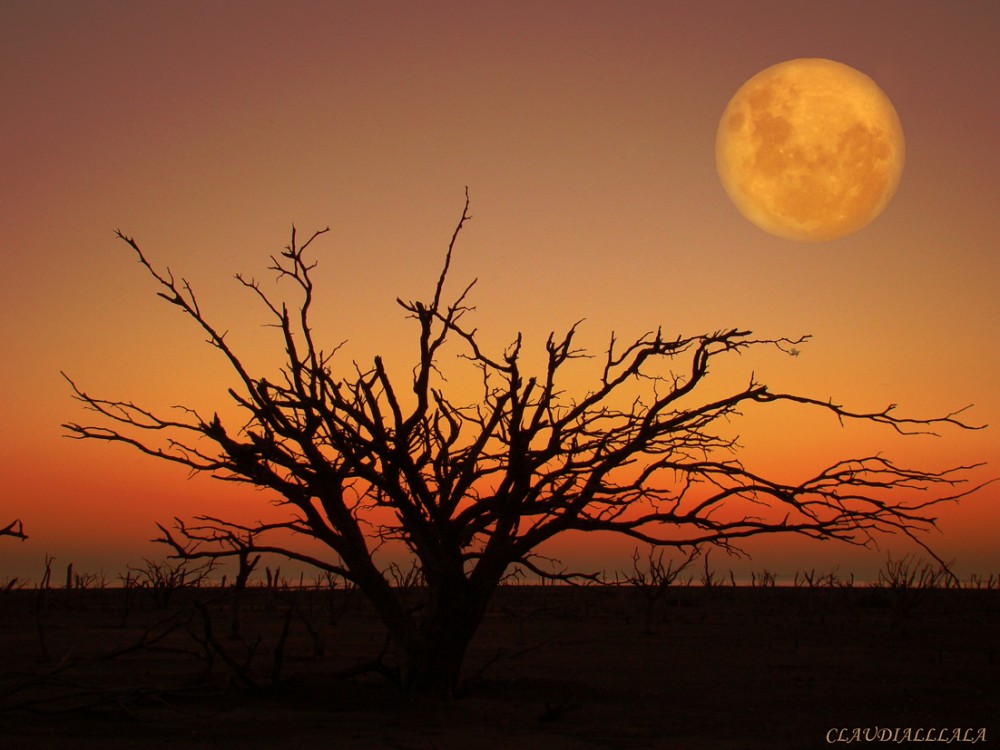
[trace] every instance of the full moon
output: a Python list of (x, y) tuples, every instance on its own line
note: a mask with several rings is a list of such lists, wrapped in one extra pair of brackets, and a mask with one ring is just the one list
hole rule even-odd
[(723, 113), (716, 138), (716, 161), (720, 180), (733, 203), (748, 220), (773, 235), (796, 241), (821, 242), (848, 235), (866, 226), (882, 212), (897, 188), (905, 159), (904, 136), (893, 104), (871, 78), (846, 65), (822, 58), (802, 58), (775, 64), (752, 77), (734, 95)]

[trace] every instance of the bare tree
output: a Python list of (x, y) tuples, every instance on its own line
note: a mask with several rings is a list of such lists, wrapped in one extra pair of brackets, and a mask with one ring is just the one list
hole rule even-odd
[[(651, 546), (644, 562), (637, 547), (633, 552), (632, 561), (633, 567), (632, 572), (624, 574), (621, 578), (616, 574), (616, 584), (627, 583), (641, 594), (645, 604), (645, 634), (653, 634), (652, 625), (654, 609), (658, 602), (666, 602), (667, 595), (681, 574), (693, 563), (700, 553), (698, 546), (692, 547), (686, 558), (680, 562), (670, 559), (664, 564), (664, 551)], [(707, 554), (705, 558), (707, 565)]]
[(6, 526), (0, 529), (0, 536), (11, 536), (20, 539), (22, 542), (28, 538), (23, 529), (23, 524), (19, 519), (15, 519)]
[[(775, 532), (868, 545), (879, 532), (915, 537), (933, 524), (933, 506), (969, 493), (958, 488), (970, 466), (934, 471), (901, 467), (878, 454), (845, 460), (795, 484), (755, 474), (735, 458), (736, 442), (723, 429), (743, 405), (788, 403), (829, 413), (841, 421), (873, 422), (900, 433), (926, 433), (943, 424), (973, 430), (954, 413), (929, 420), (897, 416), (893, 406), (874, 412), (852, 411), (830, 401), (774, 391), (754, 379), (724, 395), (700, 398), (712, 364), (751, 349), (773, 346), (792, 355), (805, 339), (761, 339), (739, 328), (671, 339), (659, 329), (623, 344), (613, 334), (605, 352), (587, 365), (585, 352), (574, 344), (578, 327), (548, 337), (539, 373), (522, 372), (522, 335), (500, 352), (489, 352), (468, 322), (470, 283), (446, 302), (445, 290), (456, 242), (469, 217), (468, 195), (429, 299), (397, 302), (416, 325), (416, 363), (408, 376), (391, 376), (379, 355), (369, 364), (338, 361), (338, 348), (322, 349), (313, 328), (314, 264), (307, 252), (324, 229), (300, 244), (293, 226), (290, 244), (273, 260), (269, 270), (293, 288), (296, 300), (277, 299), (254, 278), (235, 277), (260, 303), (282, 341), (284, 363), (271, 377), (251, 373), (221, 330), (206, 318), (188, 281), (155, 268), (133, 238), (118, 233), (157, 285), (159, 295), (192, 319), (231, 366), (237, 384), (227, 392), (244, 417), (236, 424), (180, 406), (168, 415), (132, 403), (92, 396), (67, 377), (76, 398), (98, 415), (97, 424), (65, 423), (70, 437), (128, 444), (153, 457), (222, 479), (273, 489), (291, 509), (288, 520), (251, 529), (212, 520), (215, 532), (180, 524), (176, 533), (160, 527), (178, 557), (211, 558), (275, 552), (352, 581), (371, 600), (390, 636), (393, 672), (404, 689), (449, 696), (456, 687), (464, 654), (498, 584), (514, 564), (542, 576), (572, 580), (581, 574), (549, 568), (535, 550), (557, 535), (570, 531), (616, 532), (644, 544), (687, 549), (710, 544), (730, 549), (746, 538)], [(457, 403), (448, 397), (441, 369), (446, 345), (457, 346), (456, 361), (473, 368), (483, 390), (477, 403)], [(384, 561), (387, 542), (406, 549), (419, 571), (421, 585), (407, 592), (394, 585), (400, 566)], [(591, 365), (595, 375), (590, 390), (574, 395), (562, 390), (567, 368)], [(288, 531), (324, 543), (331, 555), (308, 554), (287, 541)], [(424, 594), (421, 606), (413, 607), (413, 591)]]

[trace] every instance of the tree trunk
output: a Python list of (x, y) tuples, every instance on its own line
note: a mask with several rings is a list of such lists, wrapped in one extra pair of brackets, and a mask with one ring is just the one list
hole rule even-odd
[(406, 669), (401, 675), (404, 690), (434, 698), (445, 700), (451, 699), (458, 689), (462, 666), (466, 650), (471, 639), (470, 635), (458, 634), (433, 636), (429, 635), (421, 639), (410, 647), (406, 656)]
[(484, 616), (490, 597), (486, 592), (473, 592), (463, 578), (460, 584), (436, 587), (429, 592), (431, 599), (424, 618), (413, 637), (407, 641), (397, 641), (397, 656), (399, 663), (401, 685), (406, 691), (446, 700), (453, 697), (458, 687), (463, 663), (467, 649)]

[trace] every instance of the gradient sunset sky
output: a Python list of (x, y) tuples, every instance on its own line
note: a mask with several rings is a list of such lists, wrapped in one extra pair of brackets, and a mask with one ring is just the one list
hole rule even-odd
[[(135, 237), (155, 263), (191, 280), (208, 315), (263, 367), (276, 365), (273, 331), (232, 274), (264, 276), (269, 256), (287, 243), (292, 222), (303, 232), (332, 227), (317, 247), (321, 337), (362, 361), (383, 351), (405, 378), (415, 342), (394, 300), (428, 293), (469, 187), (474, 218), (462, 235), (452, 275), (456, 285), (478, 277), (476, 324), (497, 347), (524, 331), (529, 349), (583, 317), (583, 343), (598, 353), (613, 329), (623, 339), (658, 327), (683, 335), (739, 325), (767, 337), (813, 334), (799, 358), (765, 351), (736, 361), (724, 378), (757, 377), (777, 387), (871, 411), (898, 402), (901, 413), (930, 417), (974, 403), (965, 418), (988, 430), (906, 438), (795, 412), (751, 414), (739, 426), (747, 464), (791, 477), (818, 470), (837, 459), (876, 451), (929, 468), (989, 461), (976, 480), (1000, 475), (1000, 135), (1000, 2), (953, 2), (543, 2), (14, 2), (0, 0), (0, 146), (2, 153), (0, 316), (0, 521), (22, 518), (29, 541), (0, 540), (0, 576), (40, 576), (45, 556), (114, 578), (128, 564), (166, 552), (149, 542), (156, 522), (197, 513), (254, 519), (268, 512), (268, 495), (185, 474), (121, 446), (67, 440), (59, 423), (88, 420), (58, 372), (64, 370), (89, 392), (160, 408), (182, 403), (212, 412), (231, 380), (222, 362), (188, 321), (162, 301), (114, 229)], [(721, 111), (742, 83), (768, 65), (796, 57), (830, 57), (870, 75), (894, 102), (905, 132), (907, 160), (900, 187), (884, 214), (856, 235), (821, 244), (799, 244), (767, 235), (745, 220), (729, 202), (715, 173), (714, 142)], [(1000, 484), (941, 511), (940, 531), (926, 540), (961, 572), (1000, 573)], [(869, 574), (891, 550), (920, 551), (890, 540), (876, 552), (802, 541), (762, 540), (751, 563), (718, 559), (721, 569), (834, 569)], [(628, 565), (632, 543), (597, 540), (561, 544), (555, 551), (564, 559), (611, 570)]]

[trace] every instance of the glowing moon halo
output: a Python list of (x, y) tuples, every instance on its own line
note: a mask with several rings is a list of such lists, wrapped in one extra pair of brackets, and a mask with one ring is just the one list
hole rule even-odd
[(722, 115), (716, 138), (716, 165), (723, 187), (741, 213), (760, 228), (782, 238), (807, 242), (827, 241), (858, 231), (878, 216), (889, 202), (898, 185), (905, 157), (904, 137), (897, 113), (886, 95), (868, 76), (846, 65), (822, 58), (801, 58), (773, 65), (749, 79), (734, 95)]

